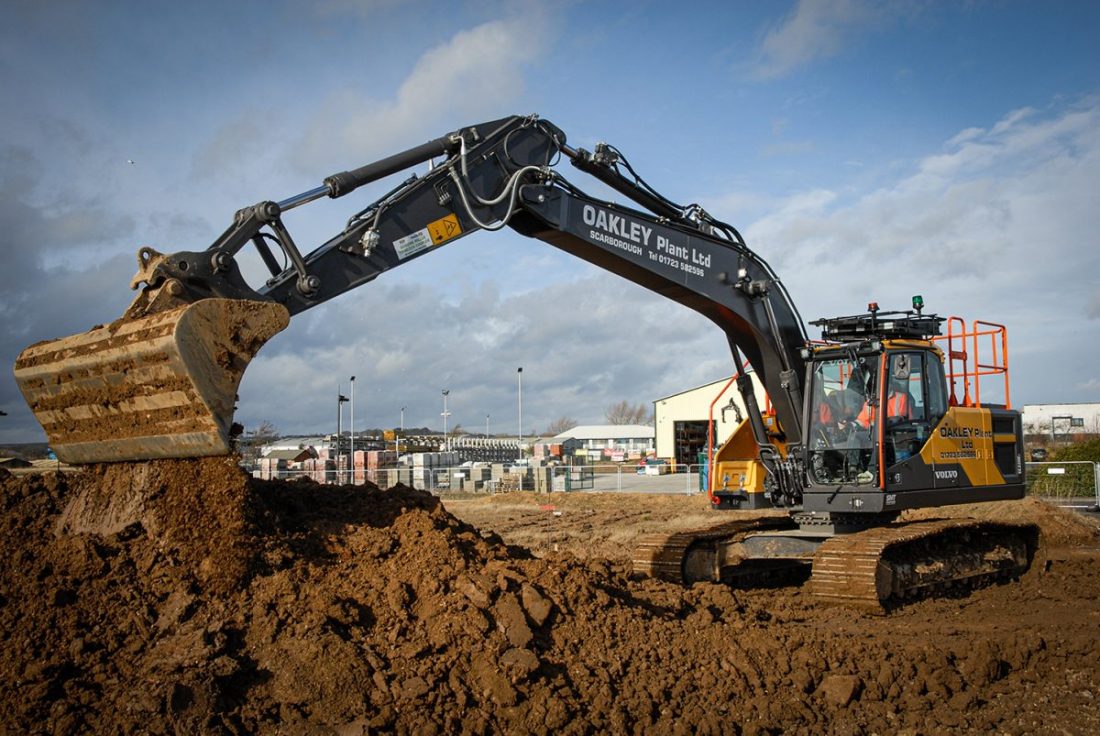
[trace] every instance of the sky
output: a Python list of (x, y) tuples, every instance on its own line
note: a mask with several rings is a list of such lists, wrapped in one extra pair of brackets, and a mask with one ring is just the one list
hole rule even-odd
[[(651, 184), (674, 201), (695, 202), (736, 227), (780, 275), (805, 319), (863, 311), (869, 301), (905, 309), (916, 293), (932, 312), (1003, 323), (1008, 329), (1013, 404), (1100, 401), (1100, 44), (1100, 4), (1089, 2), (802, 0), (794, 2), (551, 2), (344, 0), (241, 2), (76, 2), (11, 0), (0, 28), (0, 255), (0, 361), (9, 366), (30, 343), (84, 331), (117, 318), (134, 295), (127, 288), (143, 244), (164, 251), (204, 249), (227, 227), (239, 207), (312, 189), (325, 178), (463, 127), (512, 114), (537, 113), (563, 129), (574, 147), (613, 142)], [(506, 229), (462, 239), (301, 315), (262, 349), (243, 379), (237, 420), (250, 429), (269, 421), (283, 434), (333, 432), (337, 391), (356, 375), (355, 427), (398, 426), (442, 426), (442, 390), (448, 389), (449, 426), (514, 434), (518, 427), (517, 367), (523, 366), (523, 434), (539, 433), (560, 416), (597, 424), (614, 402), (643, 403), (729, 375), (733, 365), (722, 332), (702, 317), (617, 276)], [(346, 218), (401, 179), (396, 176), (342, 199), (321, 201), (287, 214), (286, 222), (302, 250), (310, 250), (341, 229)], [(0, 443), (43, 440), (8, 369), (0, 378)], [(598, 189), (568, 165), (562, 172), (583, 189)]]

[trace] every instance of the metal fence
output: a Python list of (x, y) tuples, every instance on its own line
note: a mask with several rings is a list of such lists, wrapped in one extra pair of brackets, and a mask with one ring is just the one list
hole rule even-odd
[[(547, 493), (562, 492), (619, 492), (669, 494), (689, 494), (702, 492), (706, 476), (700, 477), (701, 465), (640, 465), (628, 463), (608, 463), (589, 465), (526, 466), (522, 465), (486, 464), (446, 467), (409, 467), (345, 470), (280, 470), (270, 473), (270, 477), (284, 479), (309, 478), (319, 483), (360, 485), (367, 482), (386, 489), (399, 483), (435, 493), (492, 493), (523, 490)], [(1071, 462), (1027, 462), (1027, 493), (1065, 507), (1100, 508), (1100, 463), (1075, 461)]]
[(368, 482), (385, 489), (399, 483), (435, 493), (492, 493), (523, 490), (548, 493), (565, 492), (621, 492), (667, 494), (688, 494), (702, 492), (699, 465), (637, 465), (626, 462), (588, 465), (522, 466), (491, 465), (440, 467), (401, 467), (372, 469), (342, 470), (328, 468), (323, 470), (281, 469), (267, 472), (255, 471), (253, 475), (285, 480), (310, 479), (318, 483), (360, 485)]
[(1032, 462), (1026, 464), (1028, 494), (1048, 499), (1057, 505), (1067, 507), (1100, 507), (1100, 463), (1085, 461), (1073, 461), (1069, 462)]
[[(584, 466), (558, 466), (550, 468), (552, 480), (552, 491), (587, 490), (597, 492), (621, 492), (667, 494), (688, 494), (701, 492), (699, 465), (634, 465), (627, 463)], [(577, 470), (582, 474), (588, 473), (588, 480), (576, 485)]]

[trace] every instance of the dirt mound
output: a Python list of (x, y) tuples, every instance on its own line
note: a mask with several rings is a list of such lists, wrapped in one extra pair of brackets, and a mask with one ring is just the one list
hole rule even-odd
[[(1074, 614), (1096, 603), (1096, 559), (1069, 560), (1029, 576), (1023, 586), (990, 589), (963, 601), (928, 601), (885, 619), (807, 605), (801, 590), (736, 592), (711, 584), (685, 589), (653, 581), (632, 581), (625, 563), (552, 555), (540, 560), (454, 518), (430, 495), (404, 488), (338, 487), (248, 480), (226, 459), (104, 466), (71, 476), (47, 475), (1, 478), (3, 558), (0, 564), (0, 676), (9, 685), (0, 701), (0, 731), (163, 733), (487, 733), (661, 733), (850, 732), (952, 729), (1030, 731), (1057, 694), (1074, 720), (1059, 723), (1070, 732), (1086, 732), (1100, 723), (1096, 708), (1080, 692), (1096, 693), (1097, 622), (1088, 616), (1051, 634), (1052, 606)], [(1030, 688), (1034, 709), (1015, 696)]]

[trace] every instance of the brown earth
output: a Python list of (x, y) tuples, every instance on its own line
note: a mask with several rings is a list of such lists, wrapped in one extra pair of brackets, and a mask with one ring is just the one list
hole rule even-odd
[[(483, 502), (500, 513), (478, 517), (483, 532), (453, 515), (432, 496), (407, 489), (345, 488), (249, 480), (226, 458), (97, 467), (82, 473), (0, 477), (2, 557), (0, 566), (0, 731), (63, 733), (487, 733), (1099, 733), (1100, 563), (1094, 527), (1034, 502), (995, 510), (1037, 520), (1063, 546), (1045, 549), (1022, 581), (975, 592), (965, 599), (923, 601), (882, 617), (814, 605), (801, 587), (739, 592), (708, 583), (687, 589), (659, 582), (631, 580), (623, 549), (638, 535), (710, 517), (698, 498), (580, 494), (547, 500), (520, 495)], [(526, 532), (539, 558), (517, 545), (521, 525), (537, 530), (544, 521), (556, 536), (541, 542)], [(448, 507), (469, 518), (485, 509), (455, 501)]]
[[(501, 535), (508, 543), (525, 547), (540, 556), (555, 552), (566, 552), (582, 557), (628, 560), (635, 540), (647, 534), (670, 533), (704, 526), (715, 523), (715, 513), (711, 510), (704, 494), (679, 495), (610, 493), (555, 493), (548, 495), (525, 492), (512, 492), (486, 496), (460, 495), (443, 499), (446, 509), (459, 518), (481, 529), (489, 529)], [(723, 520), (749, 515), (740, 511), (721, 516)]]

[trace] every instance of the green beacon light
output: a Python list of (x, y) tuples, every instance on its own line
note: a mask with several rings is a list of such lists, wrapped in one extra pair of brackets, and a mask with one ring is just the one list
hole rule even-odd
[(924, 301), (922, 295), (916, 295), (912, 297), (912, 305), (915, 311), (920, 314), (924, 306)]

